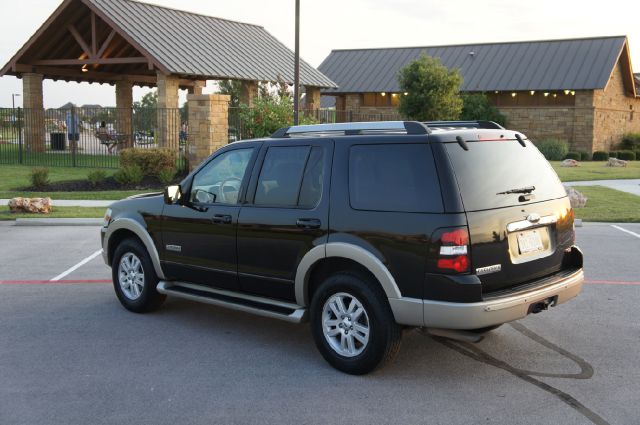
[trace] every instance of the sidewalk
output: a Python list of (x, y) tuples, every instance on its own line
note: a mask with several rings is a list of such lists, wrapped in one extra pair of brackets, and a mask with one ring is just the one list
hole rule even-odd
[[(52, 206), (67, 207), (107, 207), (117, 201), (113, 200), (52, 200)], [(9, 199), (0, 199), (0, 205), (4, 206), (8, 205)]]
[(564, 185), (569, 186), (602, 186), (640, 196), (640, 179), (623, 179), (619, 180), (597, 180), (589, 181), (567, 182), (563, 182)]

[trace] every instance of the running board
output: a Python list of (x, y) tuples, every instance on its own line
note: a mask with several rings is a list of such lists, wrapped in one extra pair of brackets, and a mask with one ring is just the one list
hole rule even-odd
[(266, 317), (274, 318), (294, 323), (300, 323), (307, 320), (307, 309), (296, 304), (288, 303), (276, 300), (207, 287), (183, 282), (172, 282), (160, 281), (157, 286), (157, 291), (163, 294), (203, 303), (220, 306), (236, 310), (250, 313)]

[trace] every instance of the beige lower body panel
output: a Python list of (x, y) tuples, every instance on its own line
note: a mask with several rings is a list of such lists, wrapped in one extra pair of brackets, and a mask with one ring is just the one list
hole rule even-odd
[(504, 297), (484, 302), (470, 303), (459, 303), (424, 300), (409, 298), (389, 299), (390, 305), (397, 323), (410, 326), (423, 326), (432, 328), (453, 329), (477, 329), (489, 326), (496, 325), (524, 318), (529, 312), (530, 305), (553, 297), (558, 297), (555, 305), (563, 303), (575, 297), (580, 293), (584, 280), (584, 274), (581, 270), (559, 282), (527, 293)]

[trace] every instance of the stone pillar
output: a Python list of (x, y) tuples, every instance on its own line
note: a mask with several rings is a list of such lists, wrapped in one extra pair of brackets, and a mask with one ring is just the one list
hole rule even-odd
[(321, 99), (320, 88), (311, 86), (305, 86), (305, 108), (307, 113), (314, 114), (321, 106)]
[(253, 106), (254, 99), (258, 96), (258, 81), (242, 81), (240, 94), (239, 103), (247, 105), (251, 107)]
[(24, 131), (25, 137), (24, 139), (26, 150), (30, 152), (45, 152), (45, 126), (43, 100), (43, 89), (42, 84), (44, 75), (31, 73), (22, 74), (23, 84)]
[(188, 158), (191, 171), (215, 151), (220, 148), (228, 144), (228, 110), (230, 99), (230, 95), (212, 94), (201, 95), (191, 94), (187, 96), (189, 117), (189, 137)]
[(119, 135), (121, 135), (125, 147), (133, 147), (133, 125), (132, 121), (133, 89), (133, 83), (129, 81), (117, 81), (115, 86), (116, 92), (116, 108), (117, 112), (116, 117), (116, 130)]
[(189, 88), (188, 93), (190, 94), (201, 95), (206, 85), (206, 81), (202, 80), (197, 80), (199, 81), (194, 81), (194, 85), (193, 86)]
[(179, 77), (157, 73), (157, 92), (158, 96), (157, 105), (157, 141), (159, 147), (165, 147), (175, 150), (176, 154), (179, 150), (179, 135), (181, 126), (180, 117), (178, 91), (179, 93)]

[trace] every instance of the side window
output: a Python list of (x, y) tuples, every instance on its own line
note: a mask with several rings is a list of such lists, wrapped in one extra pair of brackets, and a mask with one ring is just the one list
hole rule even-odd
[(270, 147), (267, 152), (264, 160), (258, 181), (255, 198), (254, 205), (264, 205), (286, 207), (293, 207), (297, 206), (303, 174), (311, 149), (308, 145), (300, 147)]
[(312, 147), (305, 171), (300, 192), (298, 203), (299, 206), (305, 208), (314, 208), (320, 201), (323, 189), (324, 172), (324, 149), (320, 147)]
[(439, 183), (431, 150), (427, 144), (378, 144), (374, 145), (356, 145), (351, 148), (349, 160), (349, 191), (351, 208), (363, 210), (409, 212), (443, 212), (443, 207)]
[(247, 149), (239, 149), (226, 152), (218, 156), (210, 162), (194, 176), (189, 199), (192, 202), (212, 204), (212, 203), (225, 204), (237, 204), (241, 184), (247, 169), (254, 148)]

